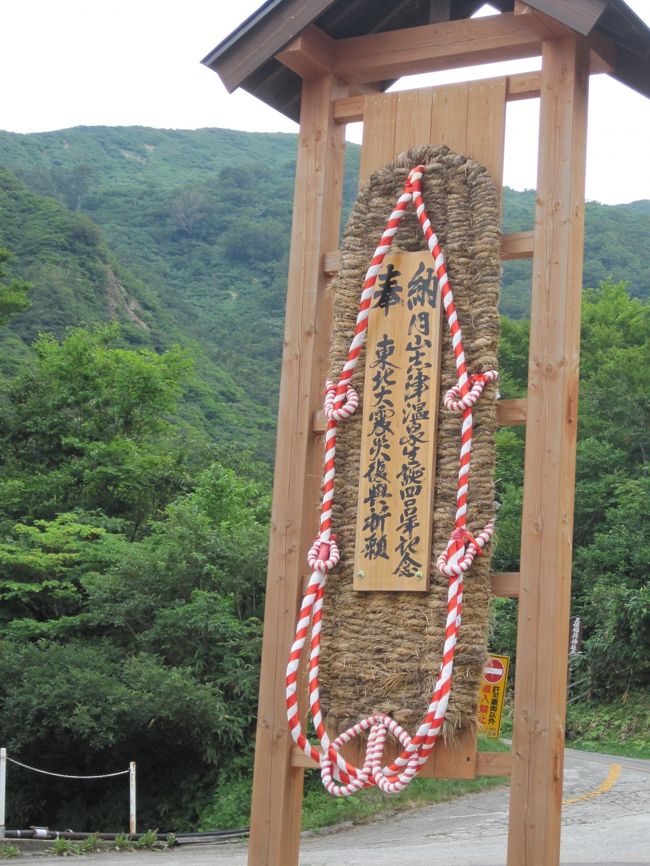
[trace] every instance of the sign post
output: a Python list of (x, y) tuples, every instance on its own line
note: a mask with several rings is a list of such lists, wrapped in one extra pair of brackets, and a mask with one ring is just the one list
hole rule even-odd
[(509, 668), (510, 658), (506, 656), (491, 655), (484, 669), (479, 699), (478, 716), (479, 725), (482, 733), (491, 738), (499, 738)]

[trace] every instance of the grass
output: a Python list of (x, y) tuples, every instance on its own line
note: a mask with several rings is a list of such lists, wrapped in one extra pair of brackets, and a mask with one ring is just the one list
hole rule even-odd
[(0, 847), (0, 860), (6, 860), (18, 858), (20, 854), (20, 851), (18, 847), (14, 845), (8, 845), (2, 844)]
[(309, 785), (305, 792), (302, 827), (306, 830), (316, 830), (344, 822), (361, 823), (381, 814), (393, 814), (419, 807), (449, 801), (468, 794), (482, 791), (506, 783), (507, 779), (499, 777), (484, 777), (473, 780), (449, 780), (416, 778), (404, 792), (389, 797), (374, 789), (361, 791), (353, 797), (345, 798), (332, 797), (323, 790), (320, 779), (316, 779), (318, 785)]
[(567, 748), (591, 752), (601, 753), (614, 756), (650, 760), (650, 745), (648, 742), (637, 744), (629, 742), (622, 743), (618, 741), (603, 739), (596, 742), (591, 740), (578, 738), (574, 740), (567, 740), (566, 744)]
[[(118, 851), (141, 849), (158, 850), (172, 847), (177, 843), (174, 834), (168, 834), (165, 842), (157, 839), (157, 830), (149, 829), (136, 840), (132, 840), (125, 834), (117, 834), (111, 849)], [(91, 834), (85, 839), (77, 842), (62, 838), (57, 838), (54, 842), (50, 851), (57, 856), (68, 856), (81, 855), (109, 847), (106, 843), (102, 844), (96, 834)]]

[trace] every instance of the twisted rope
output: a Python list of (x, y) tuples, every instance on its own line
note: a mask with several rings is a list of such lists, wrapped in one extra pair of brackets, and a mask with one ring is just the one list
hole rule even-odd
[[(463, 576), (493, 535), (493, 520), (475, 537), (467, 530), (466, 521), (472, 439), (472, 409), (487, 383), (497, 380), (496, 370), (468, 376), (460, 328), (443, 254), (426, 212), (422, 194), (423, 166), (417, 166), (410, 172), (404, 188), (390, 216), (366, 274), (354, 331), (347, 358), (337, 385), (327, 380), (324, 407), (328, 421), (325, 436), (325, 460), (319, 533), (309, 553), (308, 560), (312, 573), (303, 598), (286, 672), (286, 701), (288, 721), (293, 738), (300, 749), (320, 765), (323, 785), (333, 796), (348, 796), (365, 787), (376, 786), (386, 793), (397, 793), (405, 788), (425, 763), (442, 729), (450, 694), (455, 650), (461, 621)], [(358, 397), (350, 382), (365, 340), (374, 287), (385, 256), (390, 249), (401, 220), (410, 202), (414, 205), (420, 225), (433, 259), (440, 294), (451, 334), (458, 382), (445, 396), (443, 403), (449, 411), (462, 413), (461, 438), (455, 524), (446, 548), (437, 559), (438, 570), (448, 578), (447, 613), (442, 661), (440, 670), (426, 714), (413, 737), (389, 716), (378, 712), (359, 722), (331, 741), (325, 728), (320, 704), (319, 677), (320, 640), (323, 600), (328, 573), (339, 562), (339, 552), (331, 524), (334, 489), (337, 424), (352, 415), (358, 406)], [(309, 742), (302, 729), (297, 696), (300, 657), (311, 629), (308, 687), (310, 708), (321, 751)], [(363, 767), (353, 766), (340, 755), (340, 747), (366, 731), (368, 736)], [(390, 765), (382, 766), (384, 746), (389, 732), (401, 744), (402, 752)]]

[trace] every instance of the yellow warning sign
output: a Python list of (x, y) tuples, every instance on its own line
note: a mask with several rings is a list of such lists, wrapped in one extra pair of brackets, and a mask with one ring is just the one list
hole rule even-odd
[(506, 656), (490, 655), (484, 669), (480, 690), (478, 709), (478, 721), (481, 732), (491, 738), (499, 738), (504, 701), (508, 677), (510, 658)]

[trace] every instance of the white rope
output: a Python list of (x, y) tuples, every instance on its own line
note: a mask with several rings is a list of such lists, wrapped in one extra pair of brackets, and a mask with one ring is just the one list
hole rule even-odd
[(96, 775), (76, 775), (57, 773), (37, 768), (23, 763), (7, 756), (7, 760), (14, 764), (34, 772), (59, 778), (74, 779), (89, 780), (107, 778), (118, 776), (130, 773), (130, 769), (116, 772)]

